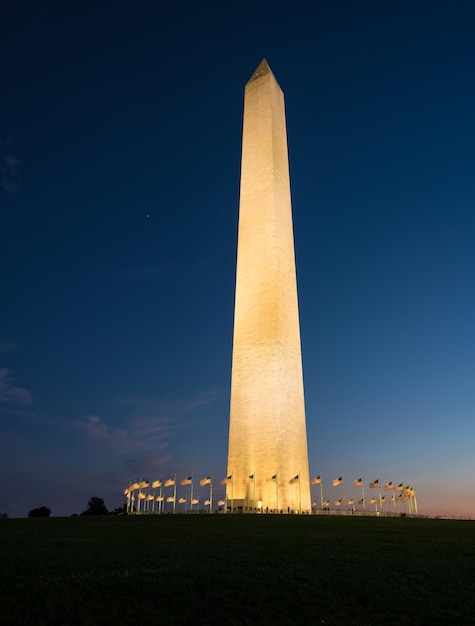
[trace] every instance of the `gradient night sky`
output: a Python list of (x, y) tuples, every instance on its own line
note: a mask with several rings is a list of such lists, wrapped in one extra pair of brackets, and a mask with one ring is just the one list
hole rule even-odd
[(0, 103), (0, 261), (2, 270), (0, 320), (0, 511), (16, 517), (45, 504), (58, 516), (83, 511), (90, 496), (103, 497), (110, 509), (124, 503), (122, 491), (130, 479), (168, 474), (224, 477), (226, 470), (243, 87), (262, 58), (266, 57), (286, 96), (287, 116), (311, 475), (322, 473), (326, 498), (340, 497), (330, 481), (344, 474), (348, 495), (360, 495), (348, 485), (356, 478), (415, 483), (420, 513), (475, 516), (475, 325), (474, 30), (474, 1), (375, 1), (333, 0), (285, 3), (240, 1), (159, 3), (152, 1), (38, 2), (31, 9), (10, 1), (0, 15), (2, 73)]

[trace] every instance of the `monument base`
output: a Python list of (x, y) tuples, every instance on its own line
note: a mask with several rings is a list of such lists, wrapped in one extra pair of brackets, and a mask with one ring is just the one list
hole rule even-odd
[(232, 499), (228, 498), (226, 504), (226, 512), (231, 513), (262, 513), (262, 500), (242, 499)]

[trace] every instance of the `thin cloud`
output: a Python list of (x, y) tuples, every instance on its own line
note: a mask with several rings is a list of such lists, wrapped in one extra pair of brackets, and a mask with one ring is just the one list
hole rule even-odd
[(176, 431), (187, 426), (185, 416), (214, 402), (217, 392), (208, 392), (192, 398), (174, 401), (165, 401), (155, 398), (146, 397), (128, 396), (116, 399), (115, 403), (128, 408), (132, 415), (128, 425), (119, 427), (113, 427), (97, 415), (89, 415), (85, 419), (76, 421), (75, 426), (90, 441), (105, 446), (113, 457), (141, 454), (145, 456), (150, 455), (156, 455), (157, 451), (167, 449)]
[(11, 155), (6, 155), (3, 159), (4, 162), (6, 166), (10, 168), (11, 171), (12, 169), (14, 173), (16, 173), (16, 169), (20, 162), (15, 156)]
[(19, 193), (21, 190), (21, 183), (19, 167), (20, 165), (20, 160), (14, 155), (9, 152), (5, 152), (5, 148), (9, 147), (11, 140), (10, 138), (5, 142), (0, 142), (0, 150), (4, 153), (0, 155), (0, 188), (9, 193)]
[(10, 193), (18, 193), (21, 189), (21, 188), (20, 184), (11, 180), (5, 179), (0, 180), (0, 185), (3, 190)]
[(9, 403), (15, 405), (31, 405), (32, 401), (32, 395), (27, 389), (15, 386), (11, 380), (10, 371), (3, 367), (0, 371), (0, 402)]
[(4, 353), (14, 351), (16, 348), (15, 344), (14, 344), (10, 342), (0, 342), (0, 353)]
[(96, 415), (90, 415), (85, 419), (74, 423), (87, 439), (94, 440), (108, 448), (113, 456), (121, 456), (126, 454), (149, 453), (168, 447), (174, 426), (166, 419), (160, 418), (134, 418), (128, 428), (119, 428), (111, 427)]
[(175, 272), (183, 273), (201, 266), (206, 266), (210, 263), (205, 260), (193, 261), (193, 263), (168, 263), (157, 266), (137, 267), (133, 267), (125, 269), (120, 272), (120, 277), (124, 280), (132, 281), (149, 280), (161, 275), (168, 274)]
[(135, 268), (129, 268), (123, 271), (121, 274), (122, 279), (129, 281), (149, 280), (157, 276), (169, 273), (175, 269), (175, 266), (171, 264), (166, 264), (159, 266), (155, 266)]
[(217, 397), (223, 393), (223, 390), (210, 390), (200, 393), (193, 397), (175, 400), (166, 400), (150, 397), (146, 397), (130, 395), (116, 398), (114, 402), (118, 405), (131, 408), (135, 415), (139, 415), (158, 414), (172, 418), (188, 414), (214, 403)]
[(139, 458), (126, 460), (124, 463), (124, 467), (127, 471), (129, 476), (136, 476), (141, 475), (142, 476), (156, 475), (164, 470), (171, 458), (171, 454), (162, 454), (164, 455), (152, 456), (146, 456)]
[[(0, 416), (14, 417), (18, 418), (27, 419), (33, 419), (38, 422), (38, 416), (36, 411), (31, 409), (23, 408), (18, 408), (20, 405), (15, 406), (11, 404), (4, 404), (0, 406)], [(1, 397), (0, 400), (1, 403)]]

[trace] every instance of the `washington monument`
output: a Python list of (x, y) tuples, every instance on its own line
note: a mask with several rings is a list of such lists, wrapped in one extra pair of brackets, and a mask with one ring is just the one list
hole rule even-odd
[(245, 86), (234, 326), (228, 461), (226, 495), (228, 509), (247, 511), (263, 510), (294, 511), (309, 511), (311, 506), (297, 292), (284, 97), (283, 93), (267, 63), (264, 59)]

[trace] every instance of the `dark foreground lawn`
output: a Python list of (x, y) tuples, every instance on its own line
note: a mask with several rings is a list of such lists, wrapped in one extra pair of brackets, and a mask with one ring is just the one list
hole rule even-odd
[(362, 518), (299, 516), (166, 515), (154, 517), (87, 517), (9, 520), (0, 521), (0, 624), (68, 625), (97, 624), (280, 624), (399, 624), (404, 625), (475, 624), (475, 522), (398, 518)]

